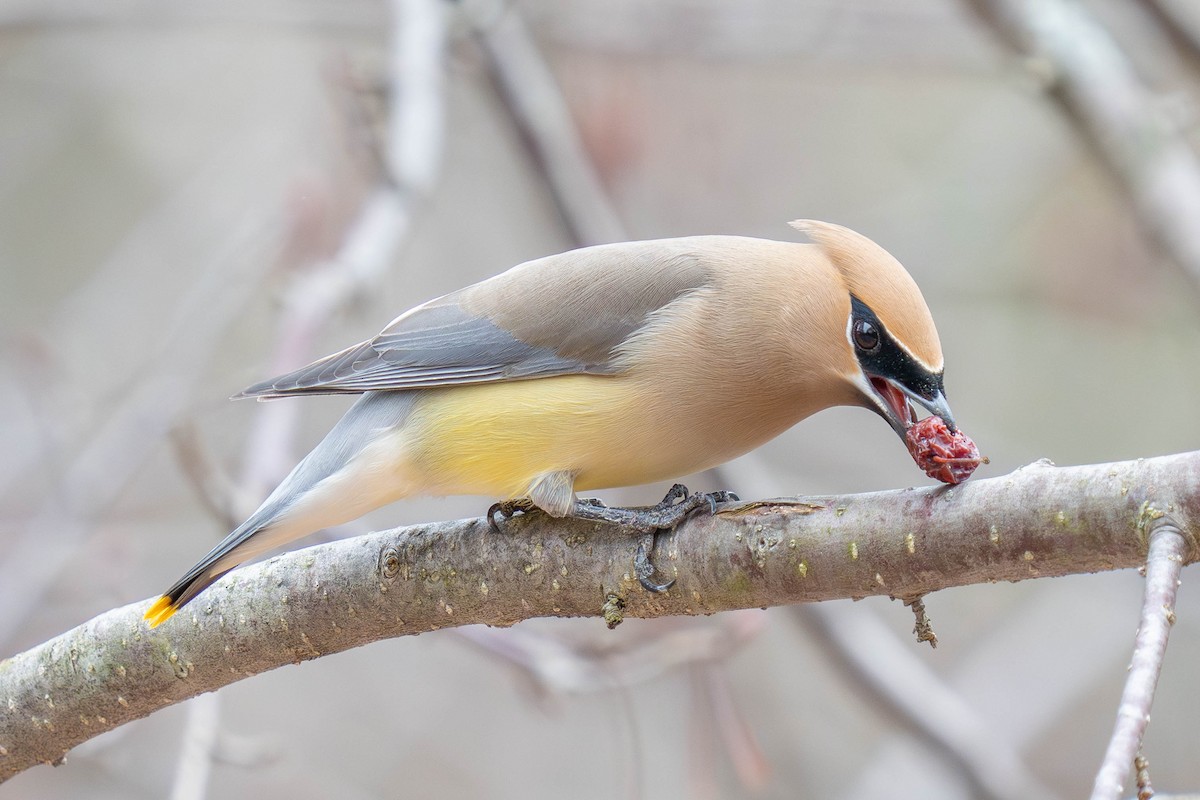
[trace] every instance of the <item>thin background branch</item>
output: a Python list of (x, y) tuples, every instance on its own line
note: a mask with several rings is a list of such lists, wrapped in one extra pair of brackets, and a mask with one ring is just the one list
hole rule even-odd
[[(379, 161), (388, 171), (366, 199), (333, 258), (292, 280), (286, 288), (276, 338), (276, 349), (266, 371), (274, 375), (293, 369), (314, 358), (318, 333), (341, 310), (376, 286), (394, 262), (423, 200), (435, 184), (444, 136), (444, 59), (447, 29), (446, 9), (443, 0), (392, 0), (388, 75), (389, 115)], [(258, 497), (274, 486), (291, 466), (290, 444), (301, 407), (294, 403), (266, 403), (246, 444), (242, 483)]]
[[(629, 235), (606, 190), (572, 116), (570, 106), (519, 8), (509, 5), (496, 18), (472, 17), (494, 87), (519, 131), (526, 148), (550, 191), (561, 221), (577, 247), (629, 239)], [(611, 653), (582, 653), (568, 644), (537, 636), (535, 643), (509, 632), (499, 636), (490, 631), (464, 632), (478, 644), (489, 645), (534, 675), (550, 669), (559, 672), (569, 663), (579, 675), (591, 674), (593, 684), (598, 676), (608, 688), (625, 689), (630, 670), (621, 671)], [(682, 625), (658, 633), (638, 649), (636, 657), (623, 659), (644, 679), (662, 669), (704, 661), (703, 672), (690, 671), (692, 681), (724, 669), (709, 652), (713, 640), (722, 638), (720, 628)], [(747, 725), (729, 725), (720, 729), (728, 753), (738, 766), (761, 762), (765, 759)], [(711, 676), (703, 681), (700, 699), (711, 704), (718, 695), (711, 687), (724, 684)], [(760, 773), (747, 766), (737, 772), (750, 789)], [(714, 706), (711, 713), (728, 721), (736, 712)], [(739, 627), (759, 630), (762, 620)], [(636, 738), (639, 719), (628, 720)], [(634, 763), (630, 772), (638, 776), (644, 767)], [(639, 758), (643, 748), (633, 748), (634, 758)], [(557, 659), (546, 652), (558, 650)], [(732, 704), (732, 696), (719, 696)]]
[(812, 642), (827, 644), (826, 651), (835, 655), (847, 679), (855, 682), (864, 701), (877, 709), (887, 709), (910, 733), (924, 738), (956, 765), (972, 785), (972, 796), (1012, 800), (1031, 800), (1056, 796), (1035, 778), (1019, 753), (996, 731), (991, 729), (967, 701), (922, 661), (911, 656), (911, 650), (875, 615), (858, 608), (822, 606), (816, 614), (817, 607), (797, 607), (795, 617)]
[[(1170, 630), (1175, 621), (1175, 603), (1182, 568), (1194, 543), (1189, 543), (1180, 529), (1170, 517), (1160, 516), (1145, 528), (1149, 529), (1149, 552), (1146, 563), (1144, 600), (1130, 668), (1118, 710), (1116, 724), (1094, 786), (1091, 800), (1119, 800), (1123, 795), (1125, 780), (1132, 772), (1150, 716), (1155, 690), (1164, 659)], [(1156, 510), (1155, 515), (1163, 515), (1162, 510)]]
[(10, 640), (44, 598), (45, 592), (90, 529), (92, 519), (110, 505), (181, 414), (192, 396), (188, 387), (200, 377), (213, 348), (271, 262), (266, 244), (271, 224), (263, 219), (250, 217), (232, 231), (226, 246), (200, 274), (187, 301), (181, 304), (174, 328), (162, 339), (152, 360), (155, 369), (148, 371), (73, 458), (56, 491), (6, 550), (0, 568), (0, 585), (4, 592), (5, 614), (0, 615), (0, 647)]
[(579, 246), (622, 241), (628, 237), (575, 128), (569, 108), (553, 75), (538, 49), (526, 22), (517, 7), (511, 7), (494, 20), (476, 20), (479, 40), (487, 56), (491, 75), (547, 180), (565, 225)]
[(1194, 70), (1200, 71), (1200, 15), (1193, 14), (1190, 22), (1175, 2), (1168, 0), (1142, 0), (1141, 4), (1162, 28), (1174, 46), (1176, 52), (1186, 59)]
[(1095, 148), (1104, 163), (1126, 189), (1141, 224), (1170, 257), (1200, 284), (1200, 213), (1200, 158), (1169, 115), (1162, 113), (1163, 104), (1137, 75), (1135, 68), (1108, 31), (1077, 0), (966, 0), (967, 4), (1011, 47), (1049, 67), (1050, 94)]
[[(368, 197), (334, 258), (312, 270), (295, 274), (285, 290), (271, 372), (283, 372), (312, 358), (317, 339), (330, 319), (379, 282), (392, 264), (421, 201), (433, 187), (438, 172), (444, 128), (443, 71), (447, 24), (443, 0), (392, 0), (388, 63), (389, 115), (381, 162), (388, 170), (379, 186)], [(213, 464), (206, 470), (199, 442), (177, 438), (177, 452), (197, 488), (212, 508), (237, 510), (237, 498), (262, 495), (264, 488), (281, 476), (299, 419), (300, 403), (264, 404), (247, 441), (240, 491), (228, 486), (225, 500), (213, 500)], [(215, 694), (191, 702), (172, 792), (172, 800), (199, 800), (205, 796), (211, 761), (219, 735), (219, 706)]]

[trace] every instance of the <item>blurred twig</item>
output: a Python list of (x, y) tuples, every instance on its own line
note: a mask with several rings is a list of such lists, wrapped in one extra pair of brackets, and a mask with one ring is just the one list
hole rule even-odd
[(578, 134), (565, 99), (518, 8), (511, 5), (496, 19), (483, 22), (476, 20), (478, 36), (500, 94), (546, 178), (565, 225), (579, 246), (619, 241), (627, 238), (624, 228), (604, 189)]
[(624, 637), (607, 647), (599, 648), (522, 628), (501, 631), (475, 626), (459, 628), (458, 634), (476, 646), (483, 648), (520, 669), (542, 690), (563, 693), (595, 692), (628, 687), (652, 680), (689, 663), (715, 661), (727, 657), (760, 631), (764, 621), (760, 613), (749, 612), (710, 626), (667, 626), (666, 620), (648, 637)]
[(187, 719), (180, 756), (176, 764), (176, 771), (169, 800), (203, 800), (207, 793), (208, 778), (211, 771), (212, 757), (219, 734), (220, 707), (219, 694), (209, 693), (194, 698), (189, 702)]
[(760, 793), (766, 788), (771, 776), (771, 769), (752, 729), (738, 705), (727, 672), (722, 664), (710, 662), (700, 665), (698, 678), (701, 682), (703, 693), (714, 712), (715, 726), (730, 758), (735, 771), (744, 787), (751, 792)]
[(966, 0), (968, 6), (1014, 49), (1046, 67), (1052, 95), (1091, 142), (1104, 163), (1126, 189), (1142, 226), (1175, 262), (1200, 284), (1200, 180), (1200, 159), (1152, 91), (1142, 82), (1131, 63), (1106, 29), (1077, 0)]
[[(421, 202), (436, 180), (443, 141), (444, 113), (443, 63), (446, 38), (446, 11), (442, 0), (392, 0), (389, 67), (390, 109), (381, 162), (388, 169), (377, 187), (369, 194), (332, 259), (296, 276), (286, 288), (275, 340), (277, 346), (266, 371), (277, 375), (312, 359), (318, 334), (338, 311), (368, 291), (392, 265)], [(265, 403), (245, 449), (242, 485), (258, 497), (272, 487), (291, 464), (290, 444), (299, 411), (296, 403)]]
[(185, 421), (170, 430), (169, 437), (176, 460), (204, 507), (223, 529), (231, 530), (242, 517), (243, 504), (240, 500), (241, 494), (230, 478), (217, 464), (213, 455), (205, 445), (193, 424)]
[[(495, 85), (551, 193), (563, 224), (578, 247), (628, 239), (628, 234), (601, 181), (572, 116), (569, 105), (518, 7), (509, 5), (497, 19), (474, 19), (475, 27)], [(626, 659), (614, 658), (613, 654), (577, 653), (565, 660), (563, 650), (570, 652), (569, 644), (543, 639), (535, 647), (511, 630), (498, 637), (485, 630), (469, 633), (481, 644), (493, 637), (498, 651), (546, 684), (573, 674), (573, 686), (578, 691), (580, 679), (595, 686), (622, 687), (630, 680), (643, 680), (658, 671), (694, 663), (712, 664), (714, 642), (709, 640), (721, 634), (720, 628), (674, 627)], [(717, 680), (710, 676), (700, 697), (712, 706), (713, 716), (728, 724), (721, 737), (745, 784), (752, 789), (762, 783), (766, 765), (748, 727), (731, 724), (739, 719), (730, 696), (721, 694)]]
[(1017, 751), (986, 724), (968, 703), (918, 658), (871, 610), (832, 605), (812, 605), (794, 609), (794, 618), (803, 625), (808, 640), (828, 645), (823, 651), (834, 656), (865, 701), (878, 711), (886, 709), (900, 724), (935, 747), (957, 767), (972, 786), (972, 796), (1009, 800), (1030, 800), (1054, 797), (1052, 790), (1038, 782)]
[[(446, 38), (445, 12), (441, 0), (391, 0), (390, 115), (380, 163), (386, 170), (381, 183), (369, 196), (333, 259), (293, 278), (285, 291), (271, 371), (282, 372), (311, 358), (317, 336), (336, 313), (379, 281), (391, 263), (412, 221), (416, 203), (433, 187), (440, 159), (443, 123), (443, 54)], [(296, 403), (275, 403), (263, 408), (248, 439), (241, 491), (215, 477), (220, 475), (193, 436), (175, 436), (176, 452), (186, 472), (226, 529), (232, 526), (229, 511), (239, 506), (238, 496), (261, 496), (266, 486), (280, 479), (299, 417)], [(214, 694), (210, 702), (192, 701), (171, 800), (202, 800), (219, 735), (218, 710)]]
[(687, 796), (699, 800), (714, 800), (724, 795), (718, 782), (718, 753), (713, 744), (721, 742), (743, 788), (754, 794), (762, 793), (770, 781), (772, 770), (753, 730), (743, 714), (730, 682), (727, 663), (723, 661), (695, 661), (688, 671), (691, 699), (687, 724), (689, 751)]
[(1142, 5), (1158, 23), (1175, 46), (1176, 51), (1186, 58), (1193, 68), (1200, 69), (1200, 16), (1194, 15), (1190, 22), (1170, 0), (1143, 0)]
[(1149, 529), (1149, 551), (1146, 562), (1144, 600), (1130, 668), (1118, 710), (1116, 724), (1093, 788), (1092, 800), (1117, 800), (1123, 796), (1125, 778), (1131, 774), (1148, 723), (1155, 690), (1165, 656), (1169, 632), (1175, 621), (1175, 603), (1181, 570), (1190, 548), (1178, 524), (1171, 517), (1162, 516), (1145, 526)]
[(0, 616), (0, 647), (11, 638), (42, 600), (47, 588), (88, 531), (89, 521), (112, 503), (192, 398), (191, 385), (202, 373), (217, 339), (242, 305), (269, 259), (265, 255), (267, 221), (251, 217), (232, 233), (226, 246), (201, 273), (187, 300), (181, 304), (173, 329), (160, 339), (149, 369), (86, 443), (74, 455), (54, 494), (6, 550), (0, 568), (0, 586), (3, 590), (5, 613)]

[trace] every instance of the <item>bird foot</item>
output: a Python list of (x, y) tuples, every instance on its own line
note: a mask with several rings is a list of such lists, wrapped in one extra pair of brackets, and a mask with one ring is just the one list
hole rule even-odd
[[(518, 498), (495, 503), (489, 507), (485, 515), (490, 529), (496, 533), (500, 533), (500, 520), (506, 520), (518, 513), (525, 514), (542, 511), (530, 498)], [(598, 498), (577, 499), (576, 504), (599, 508), (606, 508), (605, 504)]]
[(634, 572), (643, 588), (653, 593), (665, 592), (674, 585), (675, 579), (660, 584), (653, 579), (656, 569), (651, 559), (658, 531), (674, 529), (687, 518), (707, 506), (710, 514), (716, 512), (717, 504), (738, 499), (737, 495), (726, 491), (689, 494), (688, 489), (681, 484), (675, 484), (668, 492), (661, 502), (649, 508), (611, 508), (588, 501), (577, 501), (572, 511), (572, 516), (633, 528), (642, 536), (634, 560)]
[[(736, 493), (725, 491), (691, 494), (683, 484), (674, 484), (659, 504), (645, 508), (606, 507), (599, 499), (576, 499), (569, 516), (631, 528), (641, 537), (634, 559), (634, 572), (643, 588), (652, 593), (664, 593), (675, 584), (674, 578), (662, 584), (653, 580), (656, 569), (651, 559), (656, 543), (658, 531), (672, 530), (693, 514), (707, 507), (709, 514), (716, 513), (718, 503), (740, 500)], [(498, 518), (508, 519), (518, 512), (525, 513), (538, 510), (536, 505), (526, 497), (494, 503), (487, 511), (488, 526), (494, 531), (499, 532)]]
[(507, 520), (519, 512), (524, 514), (540, 509), (528, 498), (518, 498), (495, 503), (487, 509), (486, 516), (489, 526), (493, 532), (500, 533), (500, 528), (497, 519), (497, 513), (503, 519)]
[(633, 561), (634, 567), (634, 573), (642, 587), (647, 591), (653, 593), (665, 593), (676, 583), (676, 579), (672, 578), (662, 584), (652, 580), (657, 570), (649, 555), (654, 550), (657, 540), (657, 530), (642, 535)]
[(734, 493), (722, 491), (690, 494), (685, 486), (676, 483), (659, 504), (645, 508), (630, 508), (608, 507), (596, 500), (577, 500), (572, 509), (570, 516), (632, 528), (640, 534), (661, 530), (673, 529), (698, 510), (707, 505), (710, 513), (715, 513), (717, 504), (738, 499)]

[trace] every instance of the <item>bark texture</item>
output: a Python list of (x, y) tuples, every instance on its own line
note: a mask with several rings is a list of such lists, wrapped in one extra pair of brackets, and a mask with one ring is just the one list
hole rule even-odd
[(962, 484), (866, 494), (725, 504), (716, 515), (693, 518), (672, 535), (661, 535), (654, 557), (661, 574), (678, 579), (675, 587), (660, 596), (643, 592), (631, 570), (637, 539), (607, 526), (535, 515), (512, 518), (497, 535), (480, 518), (385, 531), (292, 552), (232, 572), (155, 631), (140, 620), (147, 601), (112, 610), (31, 650), (0, 662), (0, 781), (38, 763), (58, 763), (74, 745), (154, 710), (285, 664), (296, 663), (385, 638), (474, 623), (504, 626), (537, 616), (602, 616), (613, 625), (623, 616), (652, 617), (880, 595), (909, 598), (951, 586), (1138, 567), (1146, 560), (1148, 523), (1169, 513), (1187, 540), (1186, 563), (1197, 561), (1196, 520), (1200, 518), (1200, 452), (1062, 469), (1042, 461), (1005, 476)]

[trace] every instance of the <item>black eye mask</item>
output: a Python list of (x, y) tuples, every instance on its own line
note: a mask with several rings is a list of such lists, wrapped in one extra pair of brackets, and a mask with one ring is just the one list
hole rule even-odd
[[(852, 310), (849, 327), (851, 342), (860, 365), (866, 374), (892, 380), (924, 398), (932, 399), (943, 390), (943, 372), (931, 372), (912, 357), (891, 335), (872, 310), (855, 296), (851, 295)], [(873, 342), (874, 347), (862, 347)]]

